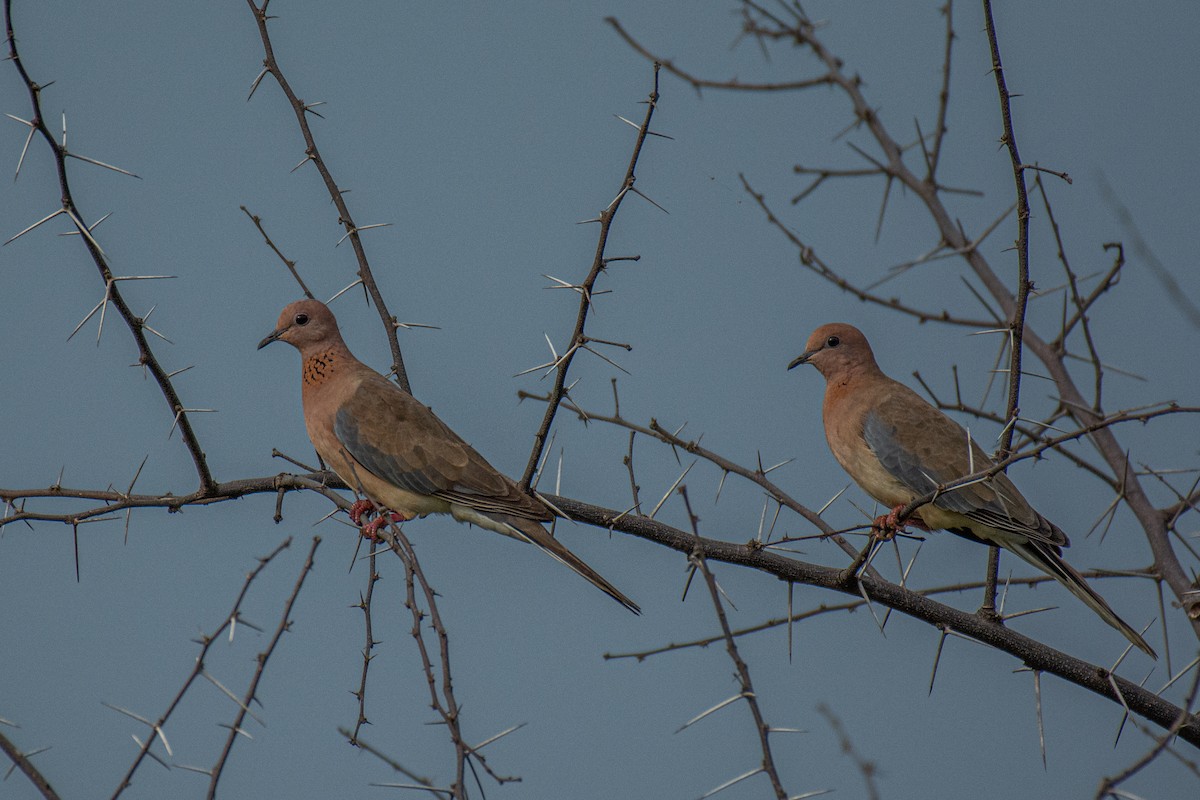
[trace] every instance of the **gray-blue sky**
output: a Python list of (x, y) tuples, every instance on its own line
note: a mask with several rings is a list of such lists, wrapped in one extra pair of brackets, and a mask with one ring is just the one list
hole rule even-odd
[[(596, 242), (591, 218), (618, 190), (634, 132), (613, 115), (640, 118), (652, 71), (602, 20), (610, 14), (657, 51), (705, 77), (776, 80), (813, 74), (811, 56), (739, 41), (731, 3), (347, 4), (274, 2), (272, 30), (279, 62), (303, 99), (324, 102), (315, 134), (360, 224), (393, 223), (365, 234), (373, 270), (399, 319), (440, 328), (400, 332), (414, 391), (503, 471), (521, 471), (542, 409), (514, 395), (546, 384), (512, 375), (547, 359), (544, 334), (561, 344), (573, 325), (575, 297), (541, 277), (581, 278)], [(970, 398), (982, 395), (996, 342), (878, 312), (816, 280), (740, 187), (741, 172), (828, 262), (863, 284), (931, 248), (932, 227), (915, 204), (895, 194), (878, 243), (872, 238), (881, 187), (872, 179), (825, 187), (796, 208), (787, 203), (804, 185), (791, 166), (861, 166), (843, 137), (848, 104), (832, 90), (752, 96), (695, 91), (665, 75), (655, 128), (675, 138), (648, 142), (637, 185), (671, 214), (631, 197), (615, 227), (608, 254), (642, 257), (610, 268), (590, 332), (635, 345), (619, 358), (629, 377), (596, 360), (578, 363), (576, 398), (594, 408), (611, 409), (610, 377), (619, 377), (625, 416), (687, 427), (713, 449), (746, 464), (797, 458), (776, 479), (814, 508), (847, 484), (820, 436), (820, 377), (783, 368), (819, 322), (856, 321), (872, 338), (883, 366), (901, 380), (917, 369), (938, 391), (951, 392), (953, 362)], [(137, 181), (78, 162), (70, 167), (76, 199), (90, 220), (113, 213), (96, 231), (118, 273), (176, 275), (123, 288), (174, 345), (155, 344), (168, 369), (196, 365), (176, 381), (187, 405), (218, 410), (195, 421), (218, 480), (283, 470), (272, 447), (307, 459), (294, 353), (253, 348), (297, 289), (238, 207), (257, 213), (321, 298), (353, 281), (354, 264), (324, 190), (309, 167), (290, 110), (270, 80), (244, 102), (263, 56), (245, 4), (16, 2), (14, 18), (23, 57), (57, 126), (65, 112), (73, 150), (139, 173)], [(101, 701), (157, 717), (195, 659), (194, 636), (217, 625), (254, 560), (291, 534), (297, 542), (257, 583), (246, 616), (271, 628), (316, 531), (326, 540), (260, 693), (266, 725), (236, 747), (221, 788), (227, 796), (355, 797), (394, 777), (381, 763), (344, 745), (334, 728), (354, 723), (364, 577), (348, 528), (310, 525), (330, 510), (325, 499), (288, 496), (283, 525), (272, 524), (273, 497), (133, 517), (127, 544), (120, 521), (85, 526), (80, 535), (81, 582), (75, 583), (70, 528), (9, 526), (0, 539), (0, 710), (22, 747), (54, 746), (35, 760), (66, 797), (112, 790), (145, 730)], [(520, 721), (530, 725), (489, 748), (493, 765), (524, 780), (489, 797), (694, 797), (758, 763), (749, 715), (737, 705), (676, 736), (677, 726), (735, 691), (726, 655), (712, 648), (635, 661), (603, 661), (601, 655), (713, 634), (712, 608), (699, 592), (681, 604), (684, 558), (633, 538), (563, 524), (564, 541), (646, 609), (638, 620), (535, 551), (441, 518), (407, 526), (443, 603), (468, 734), (477, 741)], [(1031, 679), (1007, 656), (967, 642), (949, 643), (932, 698), (925, 696), (937, 633), (895, 614), (882, 638), (869, 614), (829, 615), (797, 628), (792, 661), (782, 631), (743, 640), (769, 721), (810, 731), (775, 742), (792, 793), (827, 787), (855, 796), (861, 785), (815, 706), (827, 703), (880, 772), (885, 797), (1088, 796), (1101, 775), (1137, 757), (1147, 741), (1128, 729), (1114, 754), (1118, 708), (1071, 685), (1042, 681), (1050, 769), (1041, 769)], [(1020, 3), (997, 10), (1022, 155), (1075, 178), (1048, 184), (1077, 271), (1086, 275), (1109, 266), (1101, 243), (1128, 238), (1102, 194), (1103, 179), (1136, 217), (1141, 233), (1194, 301), (1197, 210), (1195, 4), (1155, 3), (1131, 13), (1115, 3)], [(65, 340), (104, 291), (81, 245), (56, 221), (0, 250), (0, 337), (5, 343), (0, 486), (75, 486), (122, 485), (149, 453), (139, 488), (182, 493), (195, 489), (195, 475), (158, 390), (130, 365), (137, 351), (112, 317), (97, 348), (95, 320)], [(806, 6), (894, 130), (932, 129), (944, 29), (935, 3)], [(1176, 314), (1145, 264), (1133, 259), (1119, 287), (1094, 315), (1104, 356), (1150, 381), (1109, 377), (1109, 408), (1167, 399), (1195, 403), (1197, 334)], [(959, 6), (945, 183), (985, 191), (953, 206), (968, 230), (981, 230), (1010, 202), (1011, 180), (978, 7)], [(367, 739), (416, 770), (446, 781), (450, 753), (431, 721), (408, 630), (400, 571), (388, 565), (380, 593)], [(1104, 488), (1053, 460), (1013, 471), (1041, 511), (1071, 533), (1076, 566), (1144, 566), (1150, 553), (1126, 513), (1103, 541), (1085, 533), (1111, 500)], [(624, 432), (562, 416), (556, 430), (562, 493), (621, 509), (628, 504)], [(1013, 624), (1071, 653), (1107, 664), (1124, 642), (1056, 586), (1009, 596), (1020, 607), (1062, 606)], [(763, 496), (731, 479), (714, 505), (719, 473), (700, 464), (687, 479), (706, 535), (742, 542), (756, 533)], [(207, 684), (196, 689), (167, 730), (178, 764), (211, 765), (234, 707)], [(33, 143), (18, 181), (0, 190), (4, 239), (55, 209), (59, 195), (45, 148)], [(1194, 468), (1195, 421), (1169, 420), (1121, 433), (1135, 463)], [(982, 575), (984, 549), (938, 534), (924, 548), (913, 578), (924, 586)], [(944, 261), (897, 279), (890, 290), (921, 305), (971, 306), (958, 263)], [(717, 571), (744, 625), (784, 612), (785, 588), (775, 580), (725, 567)], [(378, 368), (389, 362), (376, 315), (352, 292), (333, 306), (352, 349)], [(210, 658), (210, 671), (240, 690), (265, 639), (245, 627)], [(146, 764), (128, 797), (188, 796), (201, 791), (201, 777)], [(642, 442), (636, 456), (645, 496), (660, 496), (679, 473), (671, 453)], [(1195, 784), (1164, 760), (1131, 785), (1143, 797), (1172, 797)], [(1140, 625), (1155, 607), (1147, 587), (1108, 580), (1099, 589)], [(1034, 277), (1046, 289), (1062, 282), (1043, 226), (1033, 242)], [(0, 70), (0, 111), (27, 118), (29, 107), (11, 64)], [(15, 168), (26, 130), (8, 119), (0, 129), (0, 167)], [(1014, 275), (1010, 223), (987, 242), (988, 257)], [(1034, 323), (1054, 325), (1061, 296), (1034, 302)], [(859, 513), (844, 499), (828, 511), (833, 525), (853, 525)], [(797, 609), (840, 599), (797, 588)], [(724, 796), (762, 797), (766, 787), (749, 781)], [(0, 793), (23, 798), (33, 790), (14, 775)], [(832, 547), (812, 545), (812, 559), (841, 564)], [(1047, 404), (1035, 378), (1025, 386), (1029, 405)], [(683, 526), (683, 510), (671, 500), (663, 518)], [(797, 518), (780, 519), (789, 534), (810, 532)]]

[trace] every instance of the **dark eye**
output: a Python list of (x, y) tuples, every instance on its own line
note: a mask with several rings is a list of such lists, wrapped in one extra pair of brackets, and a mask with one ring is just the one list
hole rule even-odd
[(826, 346), (830, 348), (834, 348), (840, 346), (840, 338), (836, 336), (830, 336), (826, 341)]
[(295, 318), (295, 323), (301, 326), (306, 325), (309, 321), (309, 315), (302, 313), (298, 313)]

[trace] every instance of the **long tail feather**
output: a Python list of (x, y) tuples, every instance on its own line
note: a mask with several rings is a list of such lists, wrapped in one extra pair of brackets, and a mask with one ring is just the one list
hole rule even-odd
[(1102, 619), (1125, 636), (1129, 641), (1155, 659), (1159, 658), (1155, 651), (1135, 629), (1120, 618), (1104, 599), (1087, 584), (1082, 576), (1047, 545), (1034, 541), (1027, 541), (1022, 543), (1005, 543), (1005, 547), (1036, 567), (1053, 577), (1097, 614)]
[(639, 606), (616, 588), (608, 581), (557, 540), (540, 524), (532, 520), (509, 516), (504, 521), (517, 531), (518, 537), (529, 542), (582, 577), (620, 603), (636, 615), (641, 613)]

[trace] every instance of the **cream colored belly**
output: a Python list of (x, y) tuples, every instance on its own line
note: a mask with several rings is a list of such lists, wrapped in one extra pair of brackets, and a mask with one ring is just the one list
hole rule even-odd
[(330, 466), (347, 485), (364, 494), (375, 503), (409, 518), (434, 513), (451, 513), (451, 502), (437, 497), (417, 494), (396, 486), (379, 478), (356, 463), (339, 454), (335, 457), (326, 458)]
[(862, 451), (853, 451), (845, 458), (838, 459), (845, 470), (859, 486), (873, 498), (879, 502), (890, 507), (906, 504), (916, 498), (916, 494), (887, 471), (870, 450), (863, 446)]
[(379, 478), (356, 463), (342, 457), (330, 460), (330, 466), (348, 485), (356, 488), (375, 503), (408, 518), (437, 514), (449, 514), (456, 520), (476, 525), (486, 529), (524, 540), (515, 530), (506, 524), (487, 517), (475, 509), (434, 496), (415, 494)]

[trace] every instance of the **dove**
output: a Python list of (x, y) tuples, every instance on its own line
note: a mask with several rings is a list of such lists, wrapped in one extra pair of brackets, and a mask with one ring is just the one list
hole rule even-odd
[[(454, 519), (533, 544), (632, 611), (640, 614), (640, 607), (551, 535), (541, 523), (555, 518), (549, 507), (535, 496), (521, 491), (517, 484), (496, 469), (421, 402), (354, 357), (343, 340), (334, 315), (324, 304), (312, 299), (294, 302), (282, 310), (276, 329), (259, 343), (258, 349), (280, 340), (298, 349), (302, 359), (302, 401), (306, 430), (319, 456), (350, 487), (369, 499), (381, 516), (363, 528), (369, 535), (389, 518), (402, 521), (431, 514), (450, 514)], [(351, 512), (356, 522), (370, 505), (359, 502)]]
[[(867, 494), (893, 511), (877, 520), (875, 527), (885, 534), (898, 528), (897, 515), (906, 505), (957, 479), (988, 469), (995, 462), (972, 441), (966, 430), (911, 389), (882, 373), (864, 334), (850, 324), (834, 323), (818, 327), (808, 340), (804, 352), (789, 364), (788, 369), (809, 363), (827, 380), (822, 410), (825, 435), (835, 459)], [(1036, 511), (1003, 472), (939, 494), (932, 501), (918, 507), (904, 522), (928, 530), (943, 529), (975, 541), (1004, 548), (1052, 577), (1140, 649), (1156, 659), (1156, 653), (1060, 555), (1070, 541), (1063, 531)]]

